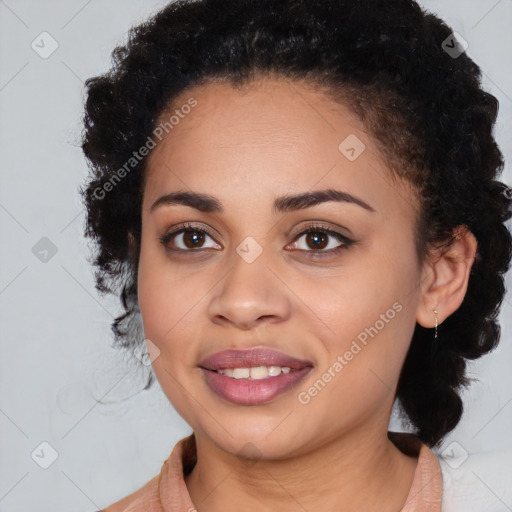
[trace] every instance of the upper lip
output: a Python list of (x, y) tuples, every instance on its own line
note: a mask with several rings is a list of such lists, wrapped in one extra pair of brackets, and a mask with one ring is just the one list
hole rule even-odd
[(232, 368), (248, 368), (258, 366), (275, 366), (288, 367), (292, 369), (300, 369), (313, 365), (309, 361), (301, 360), (280, 352), (266, 348), (254, 348), (248, 349), (225, 350), (215, 353), (207, 357), (200, 362), (199, 366), (206, 369), (213, 370)]

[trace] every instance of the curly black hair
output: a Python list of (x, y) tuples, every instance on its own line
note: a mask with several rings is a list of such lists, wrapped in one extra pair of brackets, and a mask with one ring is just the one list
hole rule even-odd
[[(211, 81), (224, 81), (237, 88), (261, 76), (278, 76), (315, 85), (356, 113), (369, 130), (394, 174), (415, 186), (421, 206), (416, 225), (416, 247), (421, 262), (431, 248), (449, 244), (459, 226), (467, 226), (479, 243), (462, 305), (439, 326), (439, 343), (434, 343), (432, 329), (416, 326), (396, 390), (403, 417), (411, 423), (420, 439), (433, 448), (458, 424), (464, 407), (459, 392), (471, 382), (466, 373), (466, 360), (478, 358), (496, 347), (501, 336), (497, 317), (505, 293), (504, 274), (509, 268), (512, 251), (512, 237), (505, 224), (512, 214), (510, 190), (496, 178), (505, 165), (492, 133), (498, 110), (498, 100), (481, 87), (481, 70), (458, 45), (450, 27), (412, 0), (181, 0), (169, 4), (141, 24), (130, 29), (127, 42), (112, 51), (112, 68), (105, 74), (87, 79), (82, 148), (91, 169), (86, 184), (79, 188), (87, 211), (85, 235), (95, 242), (96, 287), (99, 292), (119, 294), (125, 312), (113, 321), (114, 345), (132, 349), (142, 341), (137, 295), (137, 272), (141, 233), (141, 209), (146, 157), (133, 159), (134, 151), (145, 146), (163, 113), (168, 112), (178, 94)], [(146, 388), (154, 381), (150, 373)]]

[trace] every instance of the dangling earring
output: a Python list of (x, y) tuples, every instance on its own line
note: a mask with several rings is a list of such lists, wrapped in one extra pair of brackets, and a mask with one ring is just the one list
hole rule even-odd
[(435, 315), (435, 328), (434, 339), (437, 339), (438, 335), (438, 323), (437, 310), (434, 310)]

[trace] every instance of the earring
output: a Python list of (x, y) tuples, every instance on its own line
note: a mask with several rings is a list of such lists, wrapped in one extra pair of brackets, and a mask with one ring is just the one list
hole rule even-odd
[(434, 339), (437, 339), (438, 335), (438, 323), (437, 310), (434, 310), (435, 318), (435, 328)]

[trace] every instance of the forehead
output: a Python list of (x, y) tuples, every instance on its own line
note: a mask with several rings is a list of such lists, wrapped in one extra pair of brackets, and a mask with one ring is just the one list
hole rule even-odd
[[(338, 129), (322, 110), (330, 111), (334, 114), (340, 112), (359, 128), (364, 129), (362, 122), (343, 105), (334, 102), (332, 98), (323, 93), (321, 88), (306, 80), (296, 81), (282, 77), (263, 77), (237, 87), (223, 81), (211, 81), (184, 91), (174, 99), (167, 110), (160, 115), (159, 122), (164, 122), (173, 113), (180, 110), (192, 97), (197, 101), (197, 105), (189, 115), (184, 116), (202, 124), (222, 122), (225, 129), (231, 125), (256, 132), (264, 122), (266, 131), (275, 126), (276, 130), (285, 126), (289, 130), (293, 127), (293, 133), (299, 133), (313, 130)], [(182, 135), (192, 122), (180, 123), (172, 130), (176, 136)], [(222, 138), (223, 132), (217, 130), (212, 135)], [(233, 134), (226, 134), (227, 138)]]
[[(214, 82), (187, 90), (174, 99), (172, 107), (161, 115), (158, 122), (163, 124), (174, 115), (176, 121), (149, 156), (146, 168), (146, 195), (151, 197), (167, 188), (191, 188), (197, 191), (216, 191), (221, 198), (226, 185), (240, 194), (247, 193), (249, 201), (252, 187), (266, 187), (269, 192), (298, 193), (315, 188), (340, 187), (361, 193), (364, 189), (366, 197), (372, 197), (375, 204), (384, 202), (382, 194), (405, 196), (413, 204), (412, 191), (399, 189), (393, 183), (383, 158), (361, 120), (346, 107), (336, 102), (306, 82), (298, 82), (277, 78), (264, 78), (236, 90), (228, 83)], [(195, 101), (193, 109), (179, 109)]]

